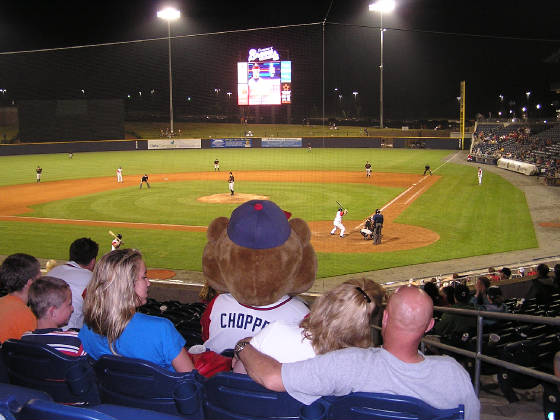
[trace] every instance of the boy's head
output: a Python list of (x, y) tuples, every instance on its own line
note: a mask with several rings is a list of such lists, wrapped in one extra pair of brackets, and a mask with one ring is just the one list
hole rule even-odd
[(6, 290), (9, 293), (22, 291), (26, 286), (30, 280), (33, 281), (41, 275), (39, 261), (31, 255), (21, 253), (17, 253), (7, 257), (0, 266), (0, 283)]
[(69, 286), (65, 281), (55, 277), (43, 276), (34, 282), (29, 289), (29, 295), (28, 304), (43, 328), (58, 328), (67, 324), (73, 311), (72, 300), (72, 294)]

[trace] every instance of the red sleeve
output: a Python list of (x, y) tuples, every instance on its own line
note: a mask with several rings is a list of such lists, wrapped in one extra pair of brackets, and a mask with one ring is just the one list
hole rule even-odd
[(210, 315), (212, 311), (213, 306), (216, 300), (219, 295), (215, 297), (209, 302), (204, 312), (201, 317), (200, 324), (201, 322), (202, 336), (203, 337), (201, 337), (203, 341), (207, 341), (209, 337), (210, 319)]

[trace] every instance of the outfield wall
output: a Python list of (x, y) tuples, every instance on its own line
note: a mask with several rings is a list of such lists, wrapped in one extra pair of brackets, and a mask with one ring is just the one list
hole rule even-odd
[[(197, 148), (207, 149), (222, 148), (268, 148), (272, 147), (329, 148), (416, 148), (460, 150), (460, 139), (452, 138), (423, 138), (417, 137), (411, 138), (401, 137), (313, 137), (289, 138), (282, 139), (272, 138), (240, 137), (238, 138), (195, 139), (153, 139), (131, 140), (85, 141), (38, 143), (16, 144), (0, 144), (0, 156), (32, 154), (78, 153), (89, 152), (174, 149)], [(465, 139), (465, 149), (470, 148), (470, 139)]]

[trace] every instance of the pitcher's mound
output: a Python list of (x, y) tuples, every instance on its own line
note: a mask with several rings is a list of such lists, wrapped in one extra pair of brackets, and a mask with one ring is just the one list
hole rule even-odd
[(252, 200), (268, 200), (270, 197), (259, 195), (249, 194), (237, 193), (232, 196), (228, 193), (224, 193), (222, 194), (215, 194), (207, 196), (204, 196), (197, 198), (197, 201), (208, 203), (227, 203), (240, 204)]

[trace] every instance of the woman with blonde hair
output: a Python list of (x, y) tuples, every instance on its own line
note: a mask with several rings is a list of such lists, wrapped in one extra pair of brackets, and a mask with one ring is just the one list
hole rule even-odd
[(91, 281), (87, 288), (83, 306), (84, 318), (84, 325), (79, 334), (84, 348), (95, 360), (105, 354), (111, 354), (147, 360), (171, 371), (186, 372), (193, 370), (193, 364), (184, 347), (185, 341), (169, 320), (136, 312), (136, 308), (146, 303), (150, 282), (146, 275), (146, 266), (139, 251), (131, 249), (118, 249), (103, 256), (96, 264)]
[[(380, 310), (385, 293), (383, 287), (371, 280), (361, 278), (349, 280), (339, 285), (317, 298), (312, 305), (309, 315), (303, 319), (299, 325), (275, 321), (261, 330), (258, 334), (251, 338), (251, 345), (261, 352), (270, 356), (282, 363), (288, 363), (308, 359), (324, 353), (349, 347), (369, 348), (373, 343), (370, 321)], [(239, 360), (234, 359), (234, 372), (245, 373), (244, 368)]]

